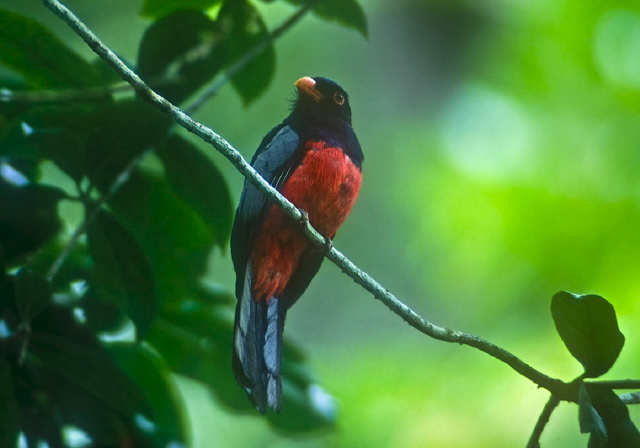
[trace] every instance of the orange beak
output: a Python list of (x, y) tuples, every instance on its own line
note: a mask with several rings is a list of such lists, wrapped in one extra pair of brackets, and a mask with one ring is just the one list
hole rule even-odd
[(303, 77), (296, 81), (294, 84), (301, 95), (305, 95), (311, 98), (317, 102), (319, 102), (324, 99), (323, 95), (315, 88), (316, 81), (309, 77)]

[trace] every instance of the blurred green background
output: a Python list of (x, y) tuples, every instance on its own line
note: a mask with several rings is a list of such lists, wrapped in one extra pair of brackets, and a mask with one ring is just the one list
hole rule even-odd
[[(497, 1), (362, 0), (369, 22), (369, 38), (309, 16), (277, 42), (277, 73), (267, 93), (246, 109), (229, 86), (195, 115), (250, 157), (265, 133), (287, 115), (294, 81), (302, 76), (328, 76), (339, 82), (350, 94), (355, 128), (366, 155), (362, 196), (335, 240), (336, 247), (425, 318), (441, 325), (477, 334), (507, 349), (550, 376), (568, 380), (582, 372), (556, 334), (549, 312), (550, 298), (557, 290), (601, 294), (615, 306), (626, 343), (619, 360), (604, 380), (639, 377), (640, 212), (640, 8), (634, 1), (588, 2), (573, 0)], [(548, 394), (497, 361), (473, 349), (431, 340), (411, 328), (327, 262), (301, 301), (290, 311), (286, 331), (306, 352), (321, 385), (339, 401), (337, 430), (300, 439), (274, 432), (261, 417), (228, 415), (195, 381), (179, 381), (193, 424), (193, 447), (505, 447), (524, 446)], [(147, 22), (138, 17), (140, 1), (124, 0), (90, 2), (75, 0), (65, 2), (117, 53), (134, 61), (139, 40)], [(587, 436), (578, 433), (577, 406), (561, 404), (542, 437), (543, 447), (586, 446)], [(91, 56), (84, 44), (38, 2), (1, 1), (0, 5), (30, 14), (56, 31), (80, 53)], [(231, 289), (235, 279), (229, 253), (211, 254), (210, 279)], [(287, 4), (258, 4), (272, 29), (295, 11)], [(237, 202), (244, 180), (220, 155), (210, 154), (224, 173)], [(632, 418), (640, 424), (640, 410), (631, 406)]]

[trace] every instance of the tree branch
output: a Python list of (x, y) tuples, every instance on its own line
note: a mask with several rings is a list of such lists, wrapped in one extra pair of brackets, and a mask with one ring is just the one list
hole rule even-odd
[(548, 423), (552, 413), (558, 405), (560, 401), (556, 396), (552, 394), (547, 402), (544, 407), (537, 421), (531, 436), (527, 444), (526, 448), (540, 448), (540, 438), (542, 434), (547, 423)]
[[(303, 219), (300, 211), (262, 178), (228, 142), (212, 130), (195, 120), (154, 92), (109, 49), (67, 8), (57, 0), (43, 0), (43, 3), (66, 23), (102, 58), (111, 66), (146, 100), (165, 113), (171, 116), (174, 121), (212, 146), (226, 157), (246, 179), (254, 185), (268, 198), (278, 205), (291, 218), (297, 221)], [(577, 385), (551, 378), (527, 364), (511, 353), (480, 337), (438, 326), (424, 319), (399, 300), (367, 274), (356, 266), (334, 247), (325, 255), (345, 273), (413, 327), (419, 331), (435, 339), (467, 345), (478, 349), (507, 364), (516, 371), (536, 384), (552, 392), (558, 399), (577, 402)], [(320, 248), (325, 248), (325, 238), (308, 224), (304, 232), (314, 244)]]
[(263, 40), (225, 70), (225, 73), (185, 109), (186, 114), (191, 115), (197, 111), (207, 100), (216, 95), (219, 90), (250, 62), (256, 57), (266, 50), (272, 43), (286, 32), (301, 19), (317, 4), (323, 0), (310, 0), (288, 19), (277, 28), (270, 33), (268, 37)]

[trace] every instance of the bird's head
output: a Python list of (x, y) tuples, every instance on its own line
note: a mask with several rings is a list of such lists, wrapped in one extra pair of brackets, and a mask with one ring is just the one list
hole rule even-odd
[(298, 94), (293, 110), (305, 115), (314, 115), (318, 114), (334, 116), (343, 120), (347, 123), (351, 125), (351, 110), (347, 93), (335, 82), (327, 78), (321, 77), (304, 77), (297, 80), (295, 84)]

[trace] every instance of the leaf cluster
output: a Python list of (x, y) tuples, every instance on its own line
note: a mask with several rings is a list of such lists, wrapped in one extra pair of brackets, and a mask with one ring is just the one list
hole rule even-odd
[[(44, 443), (53, 448), (69, 446), (69, 430), (81, 430), (95, 446), (154, 447), (189, 443), (185, 411), (175, 384), (175, 373), (200, 381), (231, 411), (254, 412), (240, 387), (236, 385), (231, 372), (231, 355), (234, 299), (230, 293), (202, 280), (213, 249), (226, 250), (234, 211), (225, 179), (210, 158), (187, 138), (175, 132), (169, 119), (132, 93), (118, 96), (117, 80), (103, 62), (84, 60), (37, 21), (7, 10), (0, 10), (0, 63), (9, 71), (0, 80), (0, 413), (0, 446), (13, 447), (21, 436), (29, 448)], [(145, 0), (141, 14), (151, 19), (141, 40), (135, 69), (156, 91), (178, 105), (185, 102), (259, 43), (270, 41), (263, 53), (245, 62), (230, 82), (247, 105), (267, 89), (275, 68), (275, 53), (267, 26), (255, 5), (247, 0)], [(322, 408), (313, 398), (314, 381), (299, 350), (287, 341), (284, 365), (286, 411), (280, 416), (267, 416), (275, 428), (298, 433), (332, 425), (335, 411)], [(356, 1), (328, 2), (316, 11), (318, 16), (366, 32), (365, 16)], [(78, 208), (84, 217), (73, 235), (65, 231), (77, 225), (69, 215), (60, 212), (61, 206)], [(206, 13), (217, 6), (217, 14)]]

